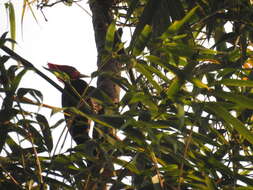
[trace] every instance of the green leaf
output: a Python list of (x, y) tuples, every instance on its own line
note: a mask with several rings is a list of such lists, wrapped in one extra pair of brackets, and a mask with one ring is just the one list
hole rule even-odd
[(251, 98), (245, 97), (247, 96), (239, 95), (234, 93), (226, 92), (214, 92), (213, 94), (218, 97), (223, 98), (227, 100), (235, 103), (239, 106), (243, 108), (253, 109), (253, 99)]
[(169, 71), (170, 71), (176, 75), (180, 77), (181, 76), (183, 75), (182, 71), (173, 65), (165, 61), (164, 61), (159, 57), (152, 55), (148, 56), (145, 57), (151, 62), (156, 64)]
[(131, 99), (129, 103), (130, 104), (132, 104), (140, 102), (147, 106), (148, 106), (149, 109), (153, 111), (158, 111), (158, 108), (154, 101), (152, 101), (152, 98), (146, 94), (145, 94), (142, 92), (136, 92)]
[(185, 120), (185, 116), (184, 105), (178, 103), (177, 105), (176, 103), (177, 111), (177, 116), (179, 120), (179, 128), (183, 127), (184, 125)]
[(43, 147), (43, 138), (39, 131), (38, 130), (35, 126), (36, 125), (31, 125), (36, 123), (36, 122), (31, 120), (25, 119), (21, 119), (23, 120), (19, 120), (18, 123), (20, 125), (25, 129), (28, 129), (31, 136), (31, 138), (27, 138), (27, 140), (28, 140), (32, 143), (33, 143), (39, 147)]
[(6, 38), (8, 33), (9, 32), (5, 32), (5, 34), (4, 32), (0, 38), (0, 47), (4, 45), (7, 40)]
[(165, 47), (163, 49), (167, 52), (171, 53), (174, 56), (183, 57), (187, 58), (191, 57), (195, 54), (196, 54), (197, 51), (194, 46), (184, 45), (186, 44), (180, 43), (171, 42), (169, 43), (165, 43)]
[(192, 78), (190, 81), (199, 88), (204, 88), (208, 89), (210, 88), (199, 79), (197, 78)]
[(129, 2), (130, 4), (126, 15), (126, 19), (125, 23), (127, 23), (127, 22), (130, 18), (132, 14), (137, 7), (139, 3), (139, 0), (133, 0)]
[(43, 102), (43, 94), (39, 91), (35, 89), (25, 88), (19, 88), (17, 94), (19, 98), (23, 97), (24, 96), (28, 93), (29, 94), (36, 99), (36, 100), (39, 104), (42, 100)]
[(135, 67), (139, 72), (143, 74), (154, 87), (158, 92), (161, 92), (162, 90), (161, 86), (155, 81), (153, 76), (152, 73), (147, 70), (143, 64), (139, 63), (135, 65)]
[(152, 26), (146, 25), (139, 36), (138, 37), (133, 47), (133, 55), (136, 56), (140, 55), (143, 51), (146, 46), (151, 35), (152, 28), (150, 27)]
[(252, 144), (253, 144), (253, 135), (251, 131), (249, 131), (243, 123), (234, 117), (223, 107), (219, 104), (217, 103), (207, 102), (209, 103), (205, 103), (205, 107), (213, 112), (217, 117), (221, 118), (227, 123), (233, 126), (236, 131), (240, 134), (247, 140)]
[(180, 79), (177, 78), (179, 77), (175, 77), (172, 81), (172, 82), (168, 88), (166, 92), (166, 93), (168, 97), (168, 98), (172, 98), (173, 99), (177, 94), (181, 87), (181, 83), (182, 83)]
[(184, 24), (188, 22), (195, 14), (197, 10), (199, 7), (200, 6), (195, 6), (195, 7), (190, 10), (192, 11), (189, 11), (187, 15), (183, 16), (185, 17), (179, 21), (175, 21), (172, 25), (170, 25), (168, 29), (162, 36), (163, 39), (165, 39), (170, 35), (168, 34), (174, 33), (180, 30)]
[(129, 48), (131, 49), (135, 46), (136, 40), (140, 35), (143, 30), (146, 26), (146, 25), (150, 24), (150, 20), (151, 21), (153, 16), (154, 16), (156, 11), (159, 6), (159, 4), (163, 1), (159, 0), (149, 0), (146, 5), (141, 16), (140, 15), (139, 21), (133, 34), (130, 44)]
[(116, 28), (115, 23), (111, 23), (108, 28), (106, 35), (105, 45), (105, 49), (109, 52), (112, 52), (114, 44), (114, 39)]
[(50, 153), (53, 147), (53, 141), (51, 132), (50, 127), (47, 120), (43, 115), (39, 114), (37, 114), (36, 117), (37, 120), (42, 132), (44, 138), (45, 144), (48, 149), (48, 150)]
[(209, 176), (205, 176), (205, 182), (209, 190), (215, 190), (218, 188), (215, 187), (215, 183)]
[(13, 91), (17, 91), (16, 90), (18, 87), (20, 83), (20, 82), (27, 70), (25, 69), (24, 69), (17, 74), (12, 82), (11, 87)]
[(151, 65), (142, 64), (143, 67), (146, 67), (144, 68), (150, 72), (150, 73), (154, 73), (155, 74), (165, 82), (169, 83), (170, 81), (167, 76), (164, 75), (161, 71), (161, 69), (158, 69), (154, 67)]
[(95, 116), (94, 115), (93, 120), (96, 122), (102, 125), (112, 128), (118, 129), (123, 125), (125, 121), (124, 122), (124, 117), (123, 117), (119, 115), (97, 115), (99, 116)]
[(115, 159), (114, 162), (115, 163), (123, 167), (128, 169), (132, 172), (136, 174), (140, 174), (139, 170), (137, 169), (135, 165), (130, 162), (124, 161), (126, 160), (119, 159)]
[(21, 154), (23, 149), (11, 138), (8, 134), (7, 139), (6, 141), (9, 147), (13, 153), (13, 154), (17, 156), (21, 156)]
[(132, 126), (136, 126), (136, 123), (139, 123), (137, 122), (133, 120), (134, 121), (128, 122), (128, 126), (125, 128), (123, 129), (124, 133), (128, 139), (130, 139), (134, 142), (142, 146), (146, 145), (145, 144), (145, 141), (146, 139), (141, 130), (142, 129), (139, 129)]
[(21, 17), (21, 29), (23, 33), (23, 22), (25, 14), (26, 9), (30, 9), (29, 10), (37, 24), (38, 24), (38, 21), (36, 17), (35, 13), (33, 9), (33, 7), (31, 3), (28, 3), (28, 0), (23, 0), (23, 5)]
[(85, 118), (87, 118), (106, 127), (113, 128), (120, 128), (122, 124), (123, 126), (124, 120), (125, 119), (121, 116), (117, 115), (101, 115), (89, 114), (79, 110), (78, 109), (74, 107), (71, 107), (67, 109), (71, 110), (70, 111)]
[(221, 79), (223, 80), (216, 82), (219, 84), (223, 84), (229, 86), (245, 87), (253, 87), (253, 81), (249, 80), (245, 80), (231, 79)]
[[(9, 3), (5, 3), (5, 6), (7, 10), (8, 8), (9, 15), (10, 29), (11, 37), (14, 41), (16, 38), (16, 26), (15, 15), (15, 11), (12, 3), (10, 1)], [(14, 49), (14, 47), (15, 43), (12, 43), (12, 49)]]

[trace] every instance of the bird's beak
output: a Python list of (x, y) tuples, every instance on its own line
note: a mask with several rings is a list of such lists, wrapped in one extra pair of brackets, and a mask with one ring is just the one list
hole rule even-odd
[(79, 78), (89, 78), (91, 76), (85, 75), (80, 73)]

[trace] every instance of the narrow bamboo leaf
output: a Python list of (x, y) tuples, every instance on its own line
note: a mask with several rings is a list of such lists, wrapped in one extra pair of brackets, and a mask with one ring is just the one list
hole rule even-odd
[(191, 46), (180, 43), (176, 43), (174, 42), (172, 43), (166, 43), (165, 46), (164, 50), (171, 53), (176, 56), (180, 57), (184, 57), (188, 58), (194, 55), (197, 51), (194, 46)]
[(89, 119), (93, 120), (93, 121), (102, 125), (106, 127), (113, 128), (120, 128), (122, 124), (123, 126), (124, 120), (124, 118), (118, 115), (96, 115), (87, 113), (83, 111), (81, 111), (74, 107), (70, 107), (69, 110), (76, 114)]
[(131, 3), (130, 4), (126, 15), (126, 19), (125, 24), (127, 23), (135, 9), (136, 9), (139, 3), (139, 0), (133, 0), (129, 2)]
[(233, 173), (230, 168), (225, 165), (221, 162), (217, 160), (213, 157), (209, 157), (211, 158), (208, 158), (208, 163), (210, 163), (213, 167), (218, 169), (219, 170), (223, 173), (229, 175), (233, 175)]
[(108, 28), (106, 35), (105, 48), (108, 52), (112, 52), (114, 43), (114, 38), (116, 29), (115, 24), (116, 23), (111, 23), (109, 27)]
[(141, 102), (145, 105), (149, 107), (150, 110), (154, 111), (158, 111), (158, 109), (157, 105), (153, 102), (151, 97), (149, 95), (145, 94), (142, 92), (138, 92), (134, 94), (129, 103), (132, 104), (136, 103)]
[(196, 12), (199, 7), (200, 6), (197, 6), (195, 7), (189, 11), (187, 15), (184, 15), (186, 16), (182, 19), (178, 21), (176, 21), (171, 25), (170, 25), (168, 29), (162, 36), (162, 38), (167, 38), (169, 34), (174, 33), (181, 29), (182, 26), (186, 23), (194, 16)]
[(131, 85), (126, 78), (123, 77), (118, 75), (119, 74), (115, 74), (115, 72), (94, 72), (93, 78), (94, 77), (99, 75), (100, 76), (106, 76), (104, 77), (109, 78), (117, 84), (124, 90), (126, 91), (133, 86), (131, 86)]
[(228, 86), (232, 86), (245, 87), (253, 87), (253, 81), (249, 80), (245, 80), (231, 79), (224, 79), (220, 81), (219, 80), (218, 84), (223, 84)]
[(182, 72), (176, 67), (172, 65), (171, 64), (161, 60), (162, 59), (158, 57), (153, 55), (149, 55), (151, 56), (146, 56), (150, 62), (154, 63), (169, 71), (170, 71), (176, 75), (179, 76), (183, 75), (182, 74)]
[(22, 78), (26, 72), (28, 70), (25, 69), (21, 71), (16, 75), (16, 76), (12, 82), (11, 87), (14, 92), (18, 87)]
[(39, 114), (37, 114), (36, 117), (37, 120), (39, 125), (40, 125), (41, 130), (44, 138), (45, 144), (49, 151), (50, 153), (53, 147), (53, 141), (51, 132), (50, 127), (47, 120), (43, 115)]
[(181, 82), (179, 78), (177, 77), (175, 77), (167, 90), (167, 91), (166, 93), (169, 98), (175, 98), (173, 97), (177, 94), (181, 87)]
[(23, 149), (8, 135), (7, 136), (7, 140), (6, 141), (9, 147), (13, 153), (13, 154), (17, 156), (21, 156), (22, 152)]
[(118, 129), (123, 125), (125, 120), (122, 116), (118, 115), (101, 115), (93, 117), (93, 119), (94, 121), (103, 125), (106, 126), (113, 128)]
[(35, 126), (31, 125), (37, 122), (31, 120), (25, 119), (21, 119), (23, 120), (19, 120), (18, 123), (20, 125), (25, 129), (28, 129), (30, 134), (31, 134), (31, 138), (27, 138), (27, 140), (31, 141), (31, 143), (33, 143), (39, 147), (43, 147), (43, 138), (39, 131), (37, 130)]
[(196, 48), (199, 52), (201, 54), (206, 54), (210, 56), (213, 55), (221, 54), (223, 53), (216, 50), (210, 49), (200, 45), (199, 44)]
[(133, 34), (130, 44), (130, 49), (132, 49), (133, 48), (137, 38), (139, 38), (140, 33), (143, 31), (144, 27), (152, 21), (152, 18), (154, 15), (161, 2), (161, 0), (149, 0), (146, 5), (141, 16), (140, 17), (139, 21)]
[(5, 34), (4, 32), (0, 38), (0, 46), (3, 46), (6, 41), (8, 40), (6, 38), (8, 33), (9, 32), (5, 32)]
[(29, 94), (36, 99), (36, 100), (39, 104), (43, 99), (43, 94), (39, 91), (35, 89), (25, 88), (19, 88), (17, 94), (19, 98), (20, 98), (24, 96), (28, 93)]
[(147, 71), (148, 69), (150, 73), (154, 73), (165, 82), (169, 83), (171, 81), (167, 78), (169, 77), (167, 77), (159, 70), (151, 65), (147, 65), (143, 64), (143, 68), (144, 66)]
[(210, 88), (199, 79), (197, 78), (192, 78), (190, 81), (199, 88), (204, 88), (208, 89)]
[[(1, 124), (0, 131), (0, 137), (1, 135), (0, 142), (0, 152), (1, 152), (6, 142), (8, 131), (8, 125), (5, 125)], [(1, 116), (4, 117), (3, 113), (4, 112), (0, 111)]]
[(177, 110), (177, 116), (179, 120), (179, 128), (180, 128), (184, 126), (185, 119), (185, 115), (184, 106), (181, 104), (176, 104)]
[(180, 1), (176, 0), (171, 0), (167, 2), (169, 3), (168, 6), (168, 10), (171, 18), (174, 22), (174, 20), (178, 20), (179, 18), (183, 18), (185, 16), (184, 3)]
[(205, 176), (205, 182), (209, 190), (215, 190), (218, 188), (215, 187), (215, 183), (214, 182), (209, 176)]
[(23, 0), (23, 7), (22, 5), (23, 9), (22, 7), (21, 20), (21, 31), (23, 37), (23, 25), (24, 17), (27, 6), (27, 0)]
[(236, 174), (235, 177), (239, 180), (252, 187), (253, 186), (253, 182), (252, 178), (247, 177), (242, 175)]
[(245, 97), (247, 96), (239, 95), (234, 93), (226, 92), (214, 92), (214, 95), (219, 97), (222, 98), (227, 99), (225, 100), (231, 101), (235, 103), (239, 106), (243, 108), (253, 109), (253, 99), (251, 98)]
[(249, 131), (243, 123), (234, 117), (222, 106), (221, 106), (217, 103), (212, 103), (210, 102), (205, 104), (205, 107), (213, 112), (217, 117), (221, 118), (227, 123), (233, 126), (236, 131), (240, 134), (247, 140), (252, 144), (253, 144), (253, 135), (251, 131)]
[(152, 29), (151, 26), (147, 25), (146, 25), (139, 36), (138, 37), (133, 47), (133, 55), (136, 56), (140, 55), (143, 51), (145, 47), (147, 44), (148, 40), (150, 37)]
[(101, 104), (108, 105), (114, 105), (114, 103), (111, 99), (106, 93), (101, 90), (97, 88), (93, 88), (90, 86), (87, 93), (89, 96), (89, 97), (93, 98), (97, 102)]
[(140, 174), (139, 170), (137, 169), (135, 165), (130, 162), (125, 161), (125, 160), (120, 159), (116, 159), (112, 161), (115, 161), (113, 162), (123, 167), (128, 169), (132, 172), (136, 174)]
[(203, 134), (193, 132), (193, 137), (196, 138), (194, 139), (199, 141), (202, 142), (207, 143), (211, 145), (219, 147), (218, 146), (220, 145), (215, 141), (212, 140), (214, 139), (208, 136), (204, 135), (201, 135)]
[(37, 20), (36, 16), (32, 7), (32, 4), (27, 1), (29, 0), (23, 0), (28, 2), (26, 2), (29, 8), (29, 10), (32, 14), (33, 17), (37, 24), (38, 24), (38, 20)]
[(8, 132), (17, 132), (15, 133), (25, 138), (27, 138), (28, 134), (27, 130), (21, 127), (18, 127), (14, 125), (10, 125), (12, 126), (9, 126), (8, 130), (10, 131)]
[[(87, 141), (86, 143), (82, 144), (80, 144), (72, 149), (67, 150), (70, 152), (72, 152), (74, 149), (75, 153), (76, 151), (75, 156), (77, 159), (74, 160), (78, 162), (85, 157), (86, 158), (91, 161), (96, 161), (96, 155), (94, 155), (94, 151), (96, 151), (98, 145), (93, 141)], [(73, 158), (72, 160), (74, 161)]]
[(154, 87), (158, 92), (161, 92), (162, 90), (161, 86), (154, 80), (152, 73), (149, 72), (143, 65), (139, 63), (140, 64), (136, 64), (135, 66), (138, 71), (143, 74)]
[[(12, 3), (10, 2), (5, 4), (6, 8), (8, 8), (9, 16), (10, 28), (11, 38), (14, 40), (16, 40), (16, 26), (15, 15), (15, 11)], [(12, 49), (14, 49), (14, 47), (15, 43), (12, 43)]]
[(173, 35), (172, 40), (175, 41), (186, 38), (187, 36), (187, 34), (182, 34), (174, 36)]
[[(66, 190), (70, 190), (73, 189), (73, 186), (72, 186), (68, 184), (66, 184), (66, 183), (56, 179), (54, 178), (58, 175), (56, 173), (51, 176), (55, 176), (53, 177), (43, 176), (44, 181), (48, 184), (52, 185), (54, 187), (61, 189), (61, 188)], [(39, 188), (41, 188), (40, 186)]]

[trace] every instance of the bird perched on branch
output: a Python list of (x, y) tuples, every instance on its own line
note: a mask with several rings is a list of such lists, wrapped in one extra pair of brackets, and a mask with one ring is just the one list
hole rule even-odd
[[(93, 102), (90, 96), (89, 96), (95, 88), (88, 85), (85, 81), (80, 79), (87, 76), (80, 73), (78, 70), (71, 66), (65, 65), (60, 65), (48, 63), (49, 70), (53, 72), (60, 81), (64, 83), (64, 91), (62, 94), (62, 107), (77, 107), (80, 111), (84, 106), (89, 106), (91, 111), (95, 112), (96, 106), (94, 100)], [(65, 113), (65, 119), (70, 133), (76, 144), (81, 144), (85, 142), (90, 139), (89, 134), (90, 126), (91, 122), (89, 119), (79, 115), (77, 116), (70, 116)], [(73, 101), (73, 99), (76, 100), (77, 101)]]

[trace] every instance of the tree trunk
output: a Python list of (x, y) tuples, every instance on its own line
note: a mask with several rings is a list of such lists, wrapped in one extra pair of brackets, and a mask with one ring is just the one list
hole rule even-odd
[[(119, 71), (119, 67), (117, 61), (113, 59), (108, 60), (110, 61), (104, 62), (102, 61), (102, 57), (104, 52), (104, 47), (106, 34), (108, 27), (112, 22), (113, 20), (113, 16), (111, 10), (113, 4), (113, 0), (90, 0), (90, 8), (92, 12), (92, 18), (96, 44), (98, 55), (97, 59), (97, 63), (98, 71), (107, 72), (118, 73)], [(118, 103), (119, 101), (119, 87), (109, 79), (103, 76), (99, 76), (97, 82), (97, 88), (98, 88), (103, 91), (110, 97), (111, 97), (114, 103)]]
[[(105, 52), (104, 48), (105, 46), (105, 40), (107, 31), (110, 24), (112, 23), (113, 19), (113, 15), (111, 11), (113, 3), (115, 3), (111, 0), (90, 0), (89, 2), (90, 8), (92, 12), (92, 19), (95, 36), (96, 45), (97, 49), (97, 63), (98, 71), (105, 72), (110, 72), (114, 74), (120, 74), (119, 71), (119, 64), (116, 59), (111, 58), (107, 61), (106, 62), (102, 59)], [(119, 101), (119, 88), (113, 81), (108, 78), (104, 76), (98, 76), (97, 84), (97, 88), (102, 91), (106, 93), (109, 97), (111, 97), (112, 100), (116, 105)], [(96, 190), (105, 190), (107, 189), (106, 184), (106, 182), (99, 185), (95, 185), (93, 189)], [(103, 128), (104, 133), (108, 133), (114, 135), (114, 131), (112, 130), (108, 130), (108, 128)], [(108, 113), (108, 110), (104, 110), (105, 113)], [(110, 112), (112, 110), (109, 110), (109, 114)], [(99, 125), (96, 127), (100, 127)]]

